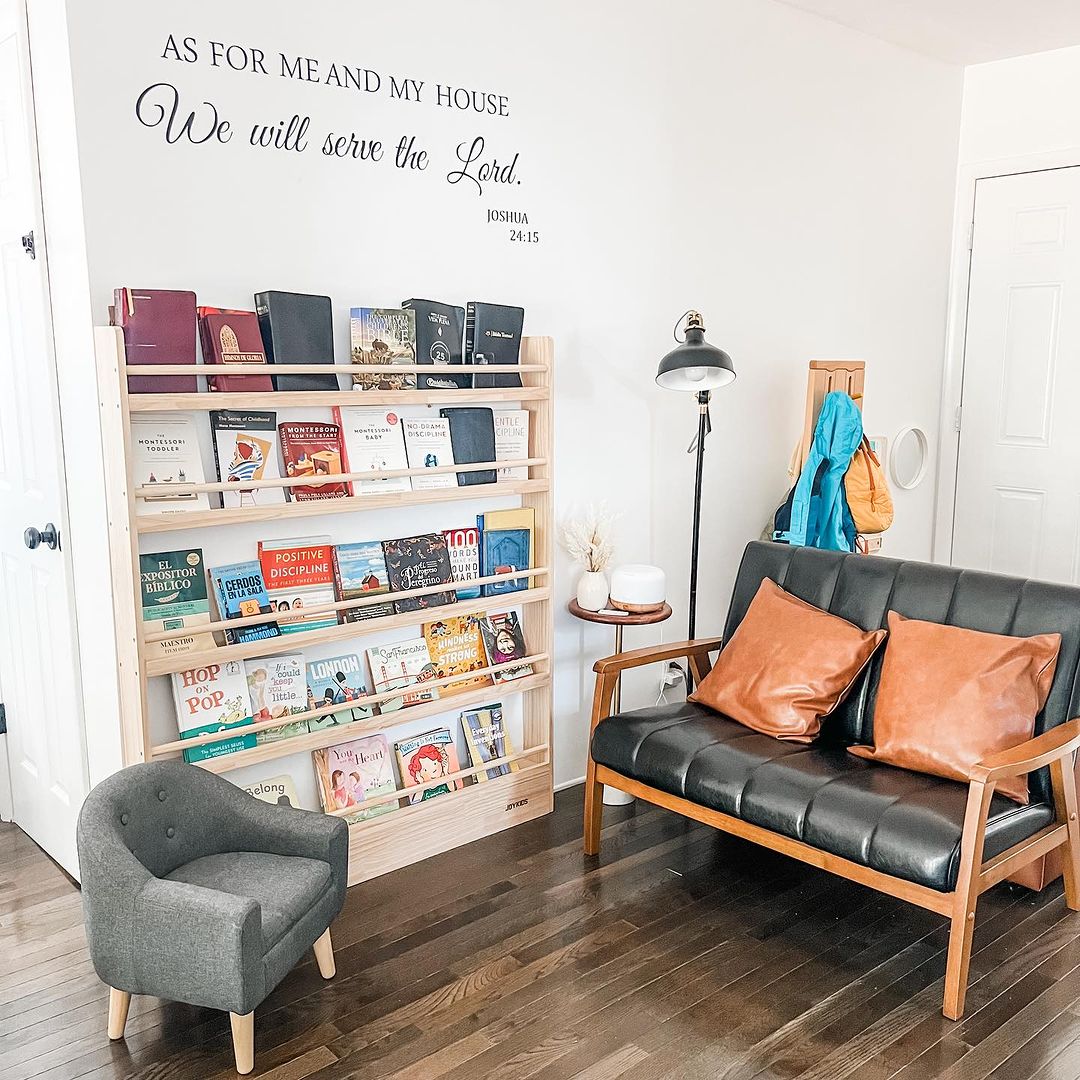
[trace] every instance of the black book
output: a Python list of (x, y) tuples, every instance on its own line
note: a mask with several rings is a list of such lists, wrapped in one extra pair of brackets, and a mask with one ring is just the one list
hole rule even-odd
[[(382, 543), (391, 593), (436, 585), (453, 584), (453, 572), (445, 537), (441, 532), (389, 540)], [(394, 600), (395, 611), (399, 613), (424, 609), (455, 602), (458, 595), (453, 589)]]
[[(334, 364), (332, 313), (330, 297), (275, 291), (255, 293), (255, 303), (264, 350), (269, 364)], [(280, 391), (321, 390), (338, 390), (337, 375), (316, 373), (273, 375), (274, 389)]]
[[(415, 314), (416, 344), (416, 362), (421, 365), (430, 365), (439, 368), (463, 365), (463, 335), (465, 320), (464, 308), (421, 299), (402, 300), (402, 308), (414, 310)], [(418, 373), (417, 383), (418, 389), (467, 389), (471, 383), (468, 374), (438, 371), (430, 373)]]
[[(524, 308), (470, 301), (467, 306), (465, 355), (467, 363), (478, 366), (489, 364), (518, 364), (524, 316)], [(473, 388), (510, 387), (522, 387), (520, 375), (514, 373), (488, 374), (476, 371), (473, 376)]]
[[(449, 423), (454, 463), (458, 465), (496, 460), (493, 409), (485, 407), (451, 407), (440, 409), (440, 417), (446, 419)], [(494, 484), (497, 480), (497, 469), (457, 473), (457, 482), (460, 487), (481, 484)]]

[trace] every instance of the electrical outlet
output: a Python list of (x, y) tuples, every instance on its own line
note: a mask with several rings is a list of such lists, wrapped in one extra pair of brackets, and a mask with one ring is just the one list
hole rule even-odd
[(686, 686), (686, 671), (682, 665), (676, 661), (669, 661), (664, 666), (661, 673), (660, 682), (660, 690), (661, 694), (681, 683)]

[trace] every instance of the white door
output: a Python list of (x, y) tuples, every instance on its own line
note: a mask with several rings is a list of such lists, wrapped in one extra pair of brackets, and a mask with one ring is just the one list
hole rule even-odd
[(958, 565), (1056, 581), (1080, 583), (1080, 423), (1076, 422), (1080, 392), (1080, 168), (1074, 167), (978, 180), (976, 194), (953, 535), (953, 562)]
[[(48, 299), (48, 285), (37, 182), (25, 17), (21, 0), (0, 0), (0, 322), (0, 554), (0, 681), (8, 724), (8, 750), (14, 816), (17, 824), (70, 873), (78, 876), (74, 824), (88, 785), (76, 662), (74, 613), (66, 555), (46, 539), (29, 549), (23, 531), (32, 526), (42, 532), (52, 522), (64, 543), (65, 504), (63, 467)], [(34, 260), (24, 251), (23, 236), (33, 231), (38, 244)]]

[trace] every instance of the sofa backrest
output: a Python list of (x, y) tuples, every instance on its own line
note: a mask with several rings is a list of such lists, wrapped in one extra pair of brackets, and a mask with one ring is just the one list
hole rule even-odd
[[(1023, 637), (1050, 632), (1061, 633), (1062, 639), (1054, 681), (1045, 708), (1036, 721), (1036, 734), (1080, 714), (1080, 689), (1076, 675), (1080, 658), (1080, 588), (938, 565), (756, 541), (747, 546), (739, 569), (724, 630), (724, 638), (728, 641), (742, 619), (762, 580), (767, 577), (803, 600), (868, 629), (884, 628), (889, 609), (907, 617), (988, 632)], [(880, 649), (846, 701), (823, 723), (823, 740), (849, 743), (872, 741), (874, 706), (884, 649)], [(1049, 800), (1048, 770), (1032, 775), (1030, 785), (1033, 798)]]

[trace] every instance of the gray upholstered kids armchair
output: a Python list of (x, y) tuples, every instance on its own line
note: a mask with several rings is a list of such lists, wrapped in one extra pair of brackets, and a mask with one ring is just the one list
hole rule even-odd
[(97, 975), (110, 986), (109, 1037), (122, 1038), (131, 994), (144, 994), (230, 1012), (237, 1071), (244, 1074), (253, 1068), (253, 1011), (311, 947), (323, 976), (330, 979), (335, 972), (329, 926), (343, 905), (347, 879), (348, 828), (341, 819), (261, 802), (220, 777), (179, 761), (133, 765), (102, 782), (87, 797), (78, 823), (78, 843), (88, 944)]

